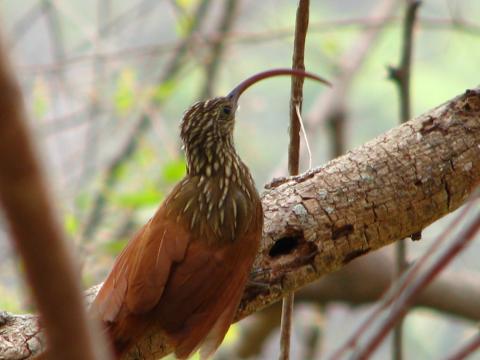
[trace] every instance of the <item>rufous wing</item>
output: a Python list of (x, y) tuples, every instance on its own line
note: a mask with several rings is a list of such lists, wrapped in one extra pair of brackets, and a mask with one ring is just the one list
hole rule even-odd
[(132, 341), (143, 332), (148, 323), (140, 316), (150, 311), (158, 304), (168, 280), (172, 264), (183, 260), (189, 241), (189, 233), (175, 221), (166, 217), (164, 208), (160, 208), (153, 218), (145, 225), (129, 243), (118, 257), (112, 269), (92, 305), (92, 310), (107, 326), (117, 348), (117, 352), (120, 352), (129, 346)]
[(192, 239), (182, 262), (172, 268), (169, 280), (156, 311), (156, 316), (159, 320), (161, 327), (171, 339), (174, 346), (176, 356), (181, 359), (186, 358), (199, 349), (203, 359), (207, 357), (213, 353), (221, 343), (232, 321), (243, 293), (260, 240), (263, 218), (260, 205), (245, 233), (233, 242), (216, 247), (208, 246), (206, 241), (199, 239)]

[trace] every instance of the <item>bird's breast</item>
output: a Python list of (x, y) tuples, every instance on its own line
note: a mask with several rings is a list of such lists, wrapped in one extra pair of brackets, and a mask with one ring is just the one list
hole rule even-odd
[(175, 216), (177, 221), (183, 223), (195, 234), (194, 238), (218, 245), (231, 243), (242, 236), (251, 226), (259, 200), (251, 178), (247, 178), (247, 182), (241, 182), (239, 177), (235, 178), (223, 176), (209, 176), (199, 175), (186, 177), (172, 193), (167, 202), (169, 210), (168, 216)]

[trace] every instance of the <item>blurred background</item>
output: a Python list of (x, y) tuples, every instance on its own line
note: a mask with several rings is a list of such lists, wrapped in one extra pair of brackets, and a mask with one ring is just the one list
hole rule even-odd
[[(116, 256), (137, 228), (147, 221), (168, 191), (185, 174), (178, 127), (183, 112), (198, 99), (225, 94), (248, 75), (271, 67), (290, 67), (297, 1), (282, 0), (81, 0), (2, 0), (0, 4), (0, 20), (24, 94), (34, 132), (60, 216), (80, 261), (84, 285), (88, 287), (102, 281)], [(311, 2), (305, 62), (307, 69), (331, 80), (333, 88), (327, 89), (306, 80), (303, 111), (314, 168), (397, 125), (399, 121), (397, 89), (387, 75), (387, 66), (399, 64), (403, 2), (394, 0), (326, 0)], [(480, 2), (471, 0), (424, 0), (420, 10), (415, 35), (412, 81), (413, 115), (418, 115), (479, 84), (480, 44)], [(235, 141), (239, 152), (252, 171), (259, 191), (271, 177), (285, 175), (290, 80), (286, 77), (264, 81), (243, 95), (237, 118)], [(375, 296), (360, 288), (360, 301), (350, 294), (342, 296), (300, 295), (296, 308), (292, 359), (317, 359), (331, 353), (341, 344), (366, 315)], [(407, 359), (436, 359), (449, 352), (479, 330), (475, 318), (422, 306), (412, 311), (405, 322), (405, 350)], [(233, 327), (218, 357), (228, 359), (240, 358), (271, 359), (278, 357), (278, 306)], [(0, 309), (20, 313), (34, 310), (21, 276), (22, 269), (2, 225), (0, 236)], [(352, 263), (356, 270), (355, 286), (374, 283), (387, 275), (390, 249)], [(454, 279), (463, 284), (475, 278), (478, 285), (480, 244), (477, 240), (448, 270)], [(450, 221), (447, 217), (428, 228), (420, 242), (409, 243), (409, 259), (416, 260)], [(373, 359), (387, 359), (390, 355), (390, 341), (386, 341)], [(302, 170), (308, 170), (309, 158), (304, 156)]]

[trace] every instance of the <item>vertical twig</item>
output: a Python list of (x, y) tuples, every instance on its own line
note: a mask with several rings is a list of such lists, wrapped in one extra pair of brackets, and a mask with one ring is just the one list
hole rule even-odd
[[(288, 167), (290, 176), (299, 174), (301, 120), (296, 112), (298, 107), (298, 113), (301, 112), (303, 97), (303, 85), (304, 79), (300, 77), (292, 77), (291, 82), (290, 117), (290, 127), (289, 132), (290, 136), (290, 140), (288, 152)], [(292, 61), (292, 68), (305, 70), (304, 60), (305, 44), (308, 27), (309, 17), (309, 0), (299, 0), (299, 4), (297, 9), (295, 30), (294, 45)], [(294, 298), (294, 294), (292, 292), (283, 299), (282, 307), (281, 328), (280, 353), (279, 360), (288, 360), (290, 356), (290, 343), (292, 322)]]
[(17, 249), (23, 259), (27, 277), (42, 317), (42, 323), (46, 328), (50, 359), (108, 359), (106, 343), (102, 341), (99, 330), (93, 337), (92, 327), (88, 321), (84, 306), (79, 278), (75, 271), (73, 257), (67, 246), (50, 203), (45, 183), (26, 124), (26, 117), (18, 84), (13, 75), (6, 58), (5, 47), (1, 43), (0, 48), (0, 112), (2, 116), (0, 123), (0, 199), (4, 207), (5, 215)]
[(205, 71), (205, 81), (203, 89), (202, 89), (200, 98), (206, 99), (212, 97), (213, 93), (213, 89), (218, 73), (220, 63), (225, 47), (225, 42), (234, 22), (234, 17), (239, 4), (238, 0), (227, 0), (224, 5), (224, 12), (217, 31), (218, 36), (214, 41), (209, 57)]
[[(305, 119), (304, 124), (310, 135), (323, 127), (319, 126), (327, 119), (331, 118), (338, 109), (344, 108), (344, 103), (352, 83), (373, 48), (378, 42), (376, 41), (381, 34), (388, 23), (398, 4), (398, 0), (386, 0), (378, 3), (369, 15), (369, 19), (373, 19), (374, 26), (368, 28), (352, 42), (353, 45), (344, 53), (339, 61), (338, 77), (335, 80), (335, 86), (332, 90), (327, 92), (316, 100)], [(286, 156), (272, 172), (271, 177), (279, 176), (283, 172), (287, 161)], [(315, 142), (311, 144), (315, 147)]]
[[(402, 45), (402, 52), (399, 66), (395, 68), (390, 67), (389, 72), (390, 77), (397, 85), (399, 94), (400, 108), (400, 121), (403, 123), (409, 120), (411, 116), (410, 77), (411, 79), (411, 62), (413, 47), (413, 30), (415, 22), (417, 10), (422, 2), (418, 0), (406, 0), (407, 4), (406, 9), (403, 26)], [(406, 244), (404, 240), (400, 240), (395, 244), (396, 250), (396, 272), (395, 277), (399, 278), (408, 267)], [(399, 321), (394, 330), (393, 336), (392, 359), (399, 360), (403, 359), (403, 321)]]
[[(297, 114), (296, 107), (298, 106), (301, 113), (303, 97), (303, 85), (304, 79), (301, 77), (292, 77), (291, 82), (290, 118), (290, 130), (289, 128), (290, 139), (288, 155), (288, 169), (290, 175), (297, 175), (299, 171), (300, 139), (301, 121)], [(292, 62), (292, 68), (305, 70), (304, 60), (305, 42), (308, 28), (309, 14), (309, 0), (299, 0), (299, 5), (297, 10), (293, 53)]]

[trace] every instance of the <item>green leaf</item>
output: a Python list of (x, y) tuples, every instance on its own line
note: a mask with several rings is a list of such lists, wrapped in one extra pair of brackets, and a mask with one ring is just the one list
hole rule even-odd
[(167, 163), (163, 168), (163, 179), (168, 183), (175, 183), (182, 179), (185, 176), (186, 172), (186, 165), (184, 160), (179, 159), (177, 160), (173, 160)]
[(104, 245), (103, 250), (107, 253), (115, 256), (119, 254), (121, 252), (128, 242), (127, 238), (122, 240), (118, 240), (109, 242), (105, 244)]
[(2, 285), (0, 283), (0, 307), (2, 310), (14, 313), (19, 313), (23, 310), (18, 299), (12, 291), (6, 288)]
[(179, 18), (176, 23), (175, 26), (176, 33), (182, 38), (187, 36), (191, 29), (193, 25), (193, 20), (194, 20), (192, 16), (191, 16), (186, 15)]
[(225, 337), (224, 343), (226, 344), (230, 344), (230, 345), (236, 342), (239, 338), (239, 330), (238, 325), (234, 324), (232, 324), (226, 334)]
[(138, 208), (152, 206), (159, 204), (163, 197), (163, 194), (159, 191), (153, 186), (147, 186), (136, 192), (117, 194), (113, 194), (111, 199), (113, 203), (123, 207), (130, 208)]
[(116, 90), (114, 96), (114, 102), (115, 108), (119, 114), (124, 115), (128, 113), (134, 105), (135, 95), (136, 73), (130, 68), (126, 68), (121, 72), (118, 81), (117, 79)]
[(79, 226), (79, 224), (77, 218), (72, 214), (67, 214), (64, 219), (64, 228), (68, 235), (74, 235), (77, 233)]
[(128, 170), (128, 164), (124, 162), (117, 166), (113, 169), (112, 178), (119, 180), (124, 179), (128, 173), (127, 168)]
[(154, 88), (153, 93), (152, 99), (156, 104), (160, 104), (173, 93), (176, 84), (174, 80), (171, 80), (163, 82)]
[(157, 158), (157, 155), (153, 147), (150, 143), (146, 141), (142, 141), (142, 145), (136, 152), (134, 156), (135, 158), (135, 163), (138, 164), (143, 167), (147, 167), (151, 166), (151, 164), (155, 162)]
[(40, 77), (36, 78), (34, 83), (32, 92), (33, 98), (33, 103), (32, 107), (33, 109), (33, 113), (36, 118), (40, 118), (44, 116), (48, 110), (49, 104), (48, 90), (44, 80)]
[(176, 0), (177, 5), (178, 5), (184, 9), (185, 10), (191, 9), (198, 4), (198, 0)]
[(178, 19), (175, 25), (175, 29), (179, 37), (183, 37), (187, 36), (190, 32), (194, 22), (194, 12), (198, 5), (198, 0), (177, 0), (176, 4), (181, 10), (181, 15)]

